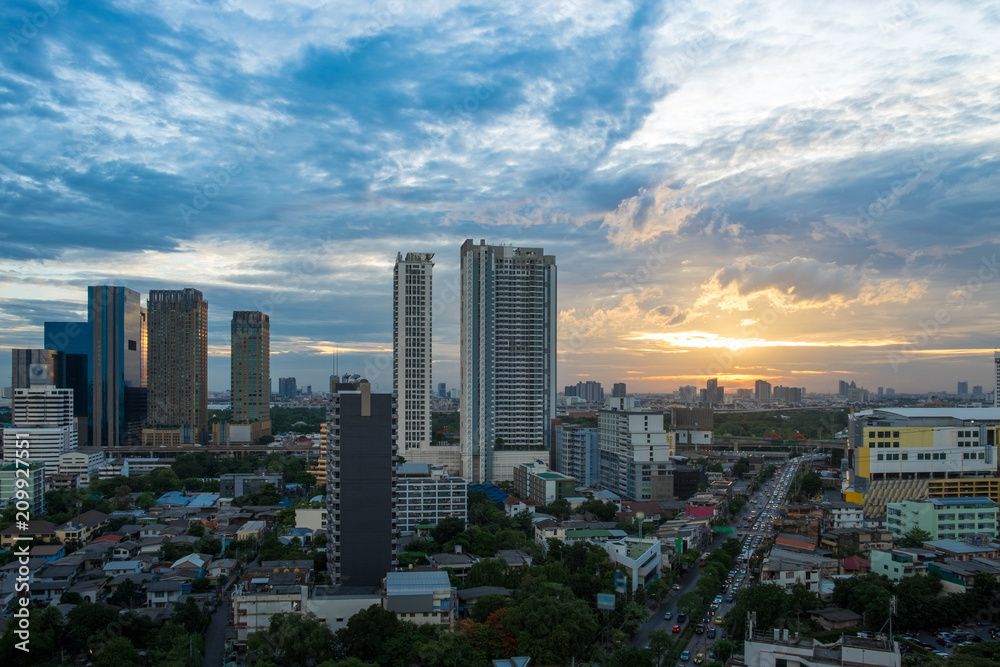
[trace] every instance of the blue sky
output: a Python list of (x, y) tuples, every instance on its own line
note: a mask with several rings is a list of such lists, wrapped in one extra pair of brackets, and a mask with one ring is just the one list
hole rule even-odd
[[(40, 347), (43, 320), (86, 318), (86, 285), (123, 284), (138, 290), (197, 287), (210, 303), (210, 389), (227, 388), (230, 312), (262, 308), (272, 316), (272, 377), (292, 375), (318, 388), (326, 384), (332, 348), (341, 348), (340, 369), (378, 372), (391, 352), (391, 272), (396, 252), (435, 252), (435, 380), (454, 385), (458, 376), (457, 249), (465, 238), (545, 248), (559, 263), (560, 386), (585, 379), (628, 382), (635, 390), (668, 391), (718, 375), (726, 386), (752, 386), (752, 378), (832, 392), (840, 378), (905, 391), (954, 391), (957, 380), (989, 386), (1000, 324), (995, 307), (1000, 281), (1000, 117), (1000, 10), (988, 2), (791, 3), (455, 2), (112, 2), (12, 0), (0, 8), (0, 347)], [(0, 382), (10, 357), (0, 349)]]

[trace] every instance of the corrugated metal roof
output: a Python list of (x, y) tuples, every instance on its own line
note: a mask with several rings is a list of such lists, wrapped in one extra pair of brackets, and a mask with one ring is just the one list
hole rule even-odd
[(412, 572), (387, 572), (387, 595), (401, 595), (417, 593), (427, 593), (444, 588), (450, 588), (451, 584), (447, 573), (440, 571), (416, 571)]

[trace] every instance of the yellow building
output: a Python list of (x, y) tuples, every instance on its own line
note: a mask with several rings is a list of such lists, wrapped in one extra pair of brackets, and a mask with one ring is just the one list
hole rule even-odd
[(861, 504), (868, 519), (882, 517), (887, 502), (934, 497), (987, 497), (1000, 502), (1000, 479), (997, 460), (998, 431), (1000, 427), (1000, 408), (902, 408), (891, 410), (869, 410), (851, 416), (849, 429), (848, 470), (843, 491), (843, 499)]

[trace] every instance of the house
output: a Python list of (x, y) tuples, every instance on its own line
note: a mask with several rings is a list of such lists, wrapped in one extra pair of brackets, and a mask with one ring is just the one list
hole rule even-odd
[(440, 570), (447, 568), (451, 568), (459, 580), (464, 581), (468, 572), (478, 561), (478, 559), (470, 555), (461, 552), (461, 547), (456, 545), (456, 553), (450, 553), (428, 554), (426, 557), (430, 565)]
[(495, 556), (495, 558), (503, 559), (507, 563), (508, 567), (515, 568), (532, 565), (532, 557), (523, 551), (519, 550), (499, 550)]
[(447, 572), (388, 572), (385, 581), (385, 609), (394, 612), (398, 618), (418, 624), (432, 624), (450, 627), (454, 620), (457, 610), (457, 589), (452, 587)]
[(869, 572), (871, 563), (870, 561), (858, 556), (851, 556), (841, 560), (840, 563), (841, 574), (861, 574)]
[(857, 627), (862, 620), (862, 616), (848, 609), (837, 607), (830, 607), (820, 610), (813, 610), (808, 612), (817, 622), (820, 626), (826, 630), (840, 630)]
[(184, 593), (190, 590), (190, 584), (177, 580), (170, 580), (148, 583), (145, 588), (146, 594), (146, 607), (160, 608), (168, 606), (179, 600)]
[(821, 589), (820, 583), (823, 578), (828, 578), (838, 573), (838, 561), (812, 554), (796, 552), (778, 548), (774, 548), (764, 559), (761, 576), (761, 581), (779, 584), (789, 595), (797, 584), (802, 584), (811, 592), (819, 593)]
[(163, 544), (167, 542), (167, 538), (160, 536), (143, 538), (138, 545), (138, 553), (143, 556), (158, 557), (162, 555)]
[(256, 520), (248, 521), (238, 528), (235, 538), (237, 540), (242, 540), (251, 539), (255, 540), (260, 538), (266, 529), (266, 524), (264, 521)]
[(214, 579), (220, 576), (224, 576), (227, 578), (232, 574), (236, 565), (236, 560), (232, 559), (224, 558), (212, 561), (207, 568), (206, 575)]
[(553, 539), (564, 540), (566, 536), (566, 531), (560, 524), (551, 519), (545, 519), (535, 521), (533, 525), (535, 541), (543, 547), (547, 545), (547, 539)]
[(132, 560), (128, 561), (112, 561), (104, 565), (103, 570), (106, 576), (113, 577), (121, 574), (142, 572), (142, 563), (137, 560)]
[(86, 601), (93, 603), (97, 603), (107, 583), (107, 579), (102, 578), (100, 579), (85, 579), (74, 582), (68, 591), (77, 593)]
[(49, 604), (58, 602), (63, 594), (69, 591), (71, 587), (71, 581), (37, 581), (29, 586), (27, 592), (32, 600)]
[(72, 542), (84, 544), (88, 542), (100, 531), (109, 525), (111, 517), (107, 514), (94, 510), (90, 510), (72, 518), (65, 524), (57, 529), (57, 536), (64, 544)]
[(511, 496), (509, 496), (502, 501), (504, 513), (511, 518), (523, 511), (527, 511), (533, 514), (538, 503), (532, 499), (524, 500)]
[(112, 554), (112, 560), (129, 560), (139, 552), (139, 544), (133, 541), (129, 540), (118, 543), (114, 548)]
[(993, 558), (973, 557), (969, 559), (948, 559), (928, 563), (928, 574), (936, 574), (941, 577), (942, 587), (942, 592), (946, 594), (964, 593), (976, 585), (976, 579), (983, 578), (997, 580), (1000, 576), (1000, 560)]
[(30, 558), (36, 558), (48, 561), (55, 561), (66, 555), (65, 546), (61, 544), (56, 545), (39, 545), (31, 548), (30, 553)]
[(17, 540), (24, 540), (28, 539), (41, 540), (51, 540), (56, 538), (56, 526), (48, 521), (35, 520), (27, 521), (27, 530), (17, 528), (16, 524), (12, 525), (0, 532), (0, 545), (4, 548), (9, 548), (13, 546)]
[(893, 548), (893, 537), (892, 532), (885, 530), (857, 528), (842, 528), (828, 530), (821, 534), (820, 547), (829, 551), (836, 551), (841, 554), (859, 552), (866, 556), (874, 549), (889, 550)]
[(175, 572), (182, 572), (192, 579), (204, 576), (206, 565), (210, 562), (211, 558), (206, 554), (193, 553), (179, 559), (172, 564), (171, 569)]
[(57, 563), (52, 563), (35, 573), (35, 580), (41, 582), (72, 582), (81, 571), (80, 566), (69, 565), (65, 565)]

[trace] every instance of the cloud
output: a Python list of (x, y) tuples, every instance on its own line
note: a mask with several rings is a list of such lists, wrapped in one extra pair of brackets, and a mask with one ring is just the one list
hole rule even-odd
[(929, 281), (916, 279), (905, 281), (894, 279), (879, 280), (874, 271), (801, 257), (767, 266), (747, 264), (719, 269), (702, 288), (705, 294), (697, 301), (696, 307), (714, 305), (725, 311), (750, 311), (755, 300), (785, 310), (816, 309), (841, 309), (854, 304), (877, 305), (890, 303), (905, 304), (920, 298), (927, 292)]
[(638, 194), (622, 201), (615, 210), (604, 217), (602, 227), (608, 228), (608, 238), (615, 246), (625, 249), (632, 249), (639, 245), (655, 240), (665, 234), (675, 235), (699, 213), (704, 206), (695, 200), (692, 192), (670, 184), (660, 184), (651, 188), (641, 188)]

